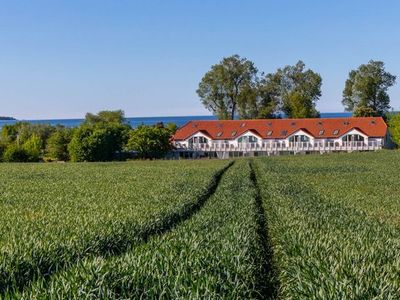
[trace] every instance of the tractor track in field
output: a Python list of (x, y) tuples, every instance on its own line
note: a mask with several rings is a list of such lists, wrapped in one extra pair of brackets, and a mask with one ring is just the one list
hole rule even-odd
[(250, 167), (250, 178), (254, 186), (256, 192), (255, 199), (255, 208), (257, 216), (257, 222), (258, 226), (257, 230), (263, 252), (261, 260), (261, 266), (260, 273), (258, 277), (258, 282), (256, 282), (256, 286), (259, 293), (259, 299), (277, 299), (279, 283), (277, 282), (276, 269), (273, 262), (273, 253), (271, 241), (268, 234), (268, 225), (258, 182), (256, 173), (254, 169), (254, 160), (249, 161)]
[[(205, 192), (198, 197), (196, 201), (187, 204), (177, 211), (170, 214), (166, 217), (150, 225), (137, 234), (137, 237), (130, 242), (122, 245), (116, 245), (110, 247), (102, 253), (88, 254), (81, 257), (104, 257), (104, 258), (121, 255), (130, 249), (132, 246), (147, 243), (149, 239), (155, 236), (164, 234), (178, 226), (185, 221), (190, 219), (195, 214), (200, 211), (209, 198), (215, 193), (223, 176), (230, 167), (232, 167), (235, 161), (231, 161), (226, 166), (215, 173), (207, 187)], [(35, 280), (32, 278), (26, 278), (25, 282), (19, 282), (16, 286), (0, 288), (0, 300), (4, 296), (14, 291), (21, 292), (26, 289), (28, 289)], [(56, 271), (42, 274), (44, 281), (48, 280), (54, 275), (59, 272), (70, 268), (77, 263), (67, 261), (63, 264), (58, 266)]]

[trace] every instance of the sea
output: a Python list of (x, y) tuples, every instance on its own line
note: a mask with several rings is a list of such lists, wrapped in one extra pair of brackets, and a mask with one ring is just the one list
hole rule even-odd
[[(180, 116), (150, 117), (134, 117), (126, 118), (126, 121), (134, 128), (140, 125), (154, 125), (161, 122), (165, 124), (172, 123), (176, 124), (179, 127), (183, 125), (192, 120), (216, 120), (216, 117), (211, 115), (206, 115), (204, 116)], [(34, 124), (47, 124), (55, 126), (56, 125), (62, 125), (66, 127), (76, 127), (80, 125), (85, 119), (46, 119), (42, 120), (0, 120), (0, 129), (5, 125), (14, 124), (18, 122), (28, 122)], [(351, 117), (352, 114), (348, 112), (344, 112), (334, 113), (331, 112), (327, 113), (321, 113), (321, 118), (332, 118), (347, 117)]]

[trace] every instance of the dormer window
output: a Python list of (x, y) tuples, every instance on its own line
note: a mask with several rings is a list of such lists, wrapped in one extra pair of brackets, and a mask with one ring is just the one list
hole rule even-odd
[(218, 132), (216, 136), (219, 137), (221, 137), (223, 133), (224, 132)]
[(296, 122), (292, 122), (291, 125), (292, 127), (296, 126)]
[(217, 123), (217, 127), (220, 128), (224, 127), (223, 126), (221, 123)]
[(318, 125), (322, 126), (323, 124), (321, 120), (320, 122), (319, 120)]
[(232, 131), (231, 135), (232, 137), (236, 135), (237, 133), (237, 131)]
[(195, 123), (193, 123), (192, 126), (193, 128), (197, 128), (197, 124)]
[(344, 120), (343, 125), (349, 125), (351, 123), (349, 121), (345, 121)]
[(325, 130), (324, 132), (324, 130), (320, 130), (319, 133), (320, 136), (324, 135)]
[(245, 127), (246, 125), (246, 123), (244, 122), (240, 124), (240, 127)]
[(336, 128), (333, 132), (333, 135), (338, 135), (339, 134), (339, 130), (337, 129)]
[(281, 136), (286, 136), (287, 134), (287, 130), (282, 130), (281, 132)]
[(267, 136), (271, 136), (273, 132), (274, 131), (270, 130), (267, 132)]
[(370, 123), (371, 125), (375, 125), (376, 123), (376, 121), (375, 120), (371, 120)]
[(268, 122), (267, 124), (268, 126), (272, 126), (272, 122)]

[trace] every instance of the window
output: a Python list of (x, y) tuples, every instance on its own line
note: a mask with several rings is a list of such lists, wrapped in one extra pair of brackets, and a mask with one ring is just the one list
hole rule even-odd
[(286, 136), (287, 134), (287, 130), (282, 130), (281, 132), (281, 136)]
[(232, 131), (231, 136), (234, 137), (237, 133), (237, 131)]
[(268, 126), (272, 126), (272, 122), (268, 122), (267, 124)]
[(371, 125), (375, 125), (376, 123), (376, 121), (375, 120), (371, 120), (370, 123)]
[(197, 124), (195, 123), (193, 123), (192, 126), (193, 128), (197, 128)]
[(339, 130), (337, 129), (333, 131), (333, 135), (338, 135), (339, 134)]
[(318, 125), (321, 125), (322, 127), (323, 124), (321, 120), (320, 122), (319, 120)]
[(217, 123), (217, 128), (222, 128), (224, 126), (220, 123)]
[(244, 122), (242, 123), (241, 123), (240, 127), (245, 127), (246, 125), (246, 123)]
[(349, 125), (351, 123), (349, 121), (345, 121), (344, 120), (343, 125)]
[(255, 143), (259, 140), (256, 137), (252, 136), (243, 136), (238, 139), (238, 143)]
[(202, 136), (197, 136), (199, 137), (193, 137), (189, 139), (189, 144), (206, 144), (208, 142), (207, 138), (206, 138)]
[(289, 142), (309, 142), (310, 140), (308, 136), (304, 135), (294, 135), (289, 138)]
[(296, 122), (292, 122), (291, 125), (292, 127), (296, 126)]
[(222, 131), (217, 133), (217, 137), (221, 137), (223, 133)]
[(321, 136), (324, 134), (324, 130), (320, 130), (319, 133), (320, 137)]
[(273, 132), (274, 131), (270, 130), (267, 132), (267, 136), (271, 136)]

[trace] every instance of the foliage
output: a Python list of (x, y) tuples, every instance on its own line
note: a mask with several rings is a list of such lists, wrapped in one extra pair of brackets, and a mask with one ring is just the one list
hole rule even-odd
[(384, 63), (380, 61), (375, 61), (371, 60), (368, 64), (362, 64), (357, 70), (353, 70), (349, 73), (349, 77), (345, 84), (342, 103), (347, 111), (353, 111), (355, 116), (384, 116), (388, 111), (390, 107), (390, 98), (387, 92), (389, 88), (395, 84), (396, 77), (385, 70)]
[(28, 156), (28, 161), (31, 162), (35, 162), (39, 161), (41, 153), (42, 145), (43, 143), (40, 137), (34, 133), (28, 139), (23, 145), (22, 149), (23, 148)]
[(170, 161), (142, 162), (125, 163), (57, 164), (33, 164), (28, 166), (17, 164), (0, 164), (0, 216), (0, 294), (6, 290), (17, 289), (28, 286), (32, 280), (47, 277), (53, 273), (69, 267), (89, 256), (111, 256), (129, 250), (133, 245), (145, 242), (150, 236), (172, 227), (177, 223), (191, 215), (201, 200), (202, 202), (216, 183), (216, 174), (227, 165), (226, 161), (195, 162), (191, 161)]
[(272, 99), (271, 103), (277, 103), (279, 110), (285, 113), (288, 118), (306, 118), (319, 117), (319, 113), (316, 109), (316, 103), (321, 95), (321, 91), (322, 79), (320, 75), (309, 69), (305, 71), (305, 65), (301, 60), (293, 66), (286, 66), (282, 69), (278, 69), (275, 73), (271, 73), (266, 75), (263, 89), (266, 90)]
[[(257, 77), (257, 69), (252, 62), (237, 55), (233, 55), (222, 59), (220, 63), (212, 66), (210, 71), (206, 73), (199, 84), (197, 92), (204, 106), (215, 114), (220, 119), (234, 119), (239, 107), (243, 109), (245, 103), (255, 100), (253, 91)], [(238, 115), (243, 116), (240, 110)]]
[(389, 129), (393, 142), (398, 146), (400, 146), (400, 113), (397, 113), (397, 114), (390, 117), (388, 125), (389, 125)]
[(125, 123), (125, 114), (123, 110), (110, 111), (104, 110), (106, 111), (101, 111), (96, 114), (88, 113), (86, 114), (84, 124), (87, 125), (92, 125), (100, 123), (114, 123), (121, 124)]
[(15, 143), (12, 143), (8, 145), (3, 154), (3, 161), (8, 162), (28, 162), (30, 157), (26, 150), (21, 146)]
[(71, 142), (73, 130), (66, 128), (60, 128), (54, 132), (49, 138), (47, 142), (46, 152), (46, 156), (52, 160), (63, 161), (69, 161), (68, 144)]
[(71, 161), (75, 162), (90, 161), (111, 161), (115, 156), (116, 152), (121, 151), (126, 142), (129, 130), (129, 126), (115, 123), (100, 123), (95, 125), (82, 125), (74, 131), (71, 141), (68, 146), (68, 150)]
[(144, 158), (160, 158), (164, 156), (171, 148), (170, 140), (171, 136), (171, 131), (167, 128), (156, 126), (148, 126), (142, 125), (135, 129), (130, 132), (130, 137), (127, 144), (126, 149), (130, 151), (137, 151), (139, 157)]

